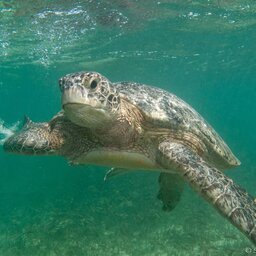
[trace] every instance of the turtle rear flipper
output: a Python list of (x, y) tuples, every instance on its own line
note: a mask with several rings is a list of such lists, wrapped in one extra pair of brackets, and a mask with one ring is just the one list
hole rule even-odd
[(187, 182), (205, 198), (218, 209), (219, 212), (224, 216), (235, 226), (240, 230), (256, 245), (256, 205), (252, 197), (246, 193), (246, 191), (233, 182), (234, 181), (223, 174), (222, 172), (206, 163), (202, 158), (187, 147), (181, 144), (165, 141), (160, 144), (157, 157), (157, 161), (166, 169), (177, 169)]
[(163, 173), (160, 173), (158, 181), (160, 186), (157, 198), (162, 201), (163, 205), (162, 209), (165, 211), (170, 211), (174, 209), (180, 200), (184, 187), (184, 181), (180, 175), (178, 174), (161, 172)]
[(104, 181), (106, 181), (113, 177), (119, 175), (117, 176), (124, 174), (129, 173), (133, 170), (129, 170), (124, 168), (118, 168), (114, 167), (110, 169), (106, 172), (104, 179)]
[[(173, 173), (167, 173), (161, 172), (158, 179), (159, 185), (159, 191), (157, 195), (157, 198), (162, 201), (163, 205), (162, 209), (165, 211), (170, 211), (174, 209), (180, 200), (182, 192), (183, 192), (184, 185), (184, 181), (180, 175)], [(104, 181), (106, 181), (113, 177), (128, 173), (135, 172), (136, 170), (127, 169), (123, 168), (110, 168), (112, 169), (108, 170), (104, 178)]]

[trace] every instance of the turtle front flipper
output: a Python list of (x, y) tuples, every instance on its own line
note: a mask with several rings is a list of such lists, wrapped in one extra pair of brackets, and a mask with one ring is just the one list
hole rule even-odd
[(224, 175), (222, 172), (206, 163), (202, 158), (189, 148), (181, 144), (168, 141), (164, 141), (159, 146), (157, 157), (157, 161), (164, 169), (176, 169), (192, 187), (196, 190), (205, 198), (218, 209), (219, 212), (224, 216), (235, 226), (241, 231), (256, 245), (256, 205), (252, 197), (249, 195), (231, 179)]
[(163, 205), (162, 209), (165, 211), (170, 211), (174, 209), (180, 200), (184, 187), (184, 181), (180, 175), (178, 174), (161, 172), (163, 173), (160, 173), (158, 181), (160, 186), (157, 198), (162, 201)]
[(42, 155), (57, 154), (63, 146), (65, 137), (60, 127), (64, 126), (65, 118), (61, 112), (53, 117), (50, 122), (46, 122), (36, 123), (32, 121), (27, 117), (25, 117), (25, 121), (23, 127), (18, 131), (13, 134), (5, 141), (3, 147), (6, 152), (19, 154), (38, 155)]

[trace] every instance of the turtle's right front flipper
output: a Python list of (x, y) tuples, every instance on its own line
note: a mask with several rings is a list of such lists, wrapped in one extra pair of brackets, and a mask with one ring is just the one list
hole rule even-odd
[(252, 197), (246, 193), (243, 189), (233, 182), (233, 180), (224, 175), (222, 172), (206, 163), (202, 158), (187, 147), (181, 144), (168, 141), (160, 143), (157, 159), (158, 163), (167, 169), (176, 169), (192, 187), (196, 190), (218, 209), (219, 212), (224, 216), (235, 226), (241, 231), (256, 245), (256, 205)]

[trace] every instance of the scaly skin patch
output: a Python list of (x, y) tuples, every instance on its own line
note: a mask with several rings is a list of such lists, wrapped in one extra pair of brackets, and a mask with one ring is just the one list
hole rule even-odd
[(186, 146), (168, 141), (165, 141), (159, 145), (158, 162), (167, 168), (172, 167), (179, 171), (186, 181), (205, 198), (216, 207), (218, 211), (240, 230), (256, 245), (256, 205), (253, 198), (243, 189), (233, 182), (234, 181), (226, 176), (219, 170), (211, 166)]

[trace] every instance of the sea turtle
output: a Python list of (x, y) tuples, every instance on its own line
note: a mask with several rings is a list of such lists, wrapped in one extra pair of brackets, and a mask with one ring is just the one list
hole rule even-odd
[[(72, 165), (80, 163), (78, 159), (81, 155), (86, 155), (91, 152), (95, 151), (106, 150), (107, 148), (103, 148), (101, 143), (90, 129), (83, 127), (77, 125), (68, 120), (63, 111), (61, 111), (54, 116), (49, 122), (45, 122), (35, 123), (26, 116), (24, 122), (22, 129), (21, 129), (6, 140), (4, 144), (4, 151), (12, 153), (30, 155), (58, 155), (66, 157)], [(168, 211), (172, 210), (176, 206), (180, 199), (182, 190), (183, 192), (184, 183), (178, 175), (171, 173), (160, 173), (159, 178), (159, 182), (160, 188), (157, 196), (163, 203), (163, 210)], [(104, 181), (115, 175), (126, 172), (126, 170), (119, 168), (112, 168), (105, 174)]]
[(122, 82), (112, 83), (107, 78), (96, 72), (79, 72), (64, 76), (58, 81), (62, 94), (62, 103), (63, 111), (58, 114), (48, 123), (34, 123), (28, 120), (23, 129), (5, 142), (4, 147), (6, 151), (34, 154), (52, 153), (66, 156), (73, 164), (85, 164), (89, 163), (114, 167), (107, 173), (106, 178), (117, 174), (134, 170), (149, 170), (160, 171), (160, 189), (158, 197), (163, 201), (165, 209), (169, 210), (175, 207), (180, 197), (184, 180), (208, 201), (217, 208), (219, 212), (256, 244), (256, 205), (253, 198), (249, 195), (231, 179), (224, 175), (222, 171), (239, 165), (239, 161), (221, 138), (214, 130), (192, 107), (176, 96), (159, 88), (131, 82)]

